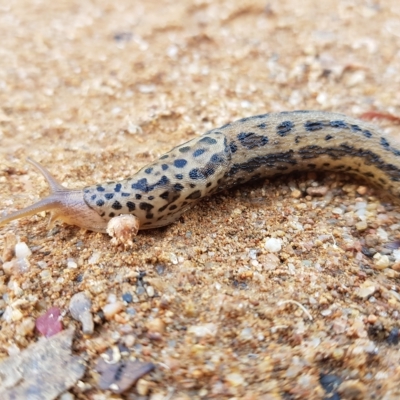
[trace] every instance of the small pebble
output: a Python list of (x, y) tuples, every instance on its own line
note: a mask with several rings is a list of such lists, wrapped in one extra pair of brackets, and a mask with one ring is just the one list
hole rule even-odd
[(128, 303), (131, 303), (133, 301), (133, 297), (131, 293), (127, 292), (122, 295), (122, 300)]
[(379, 270), (387, 268), (390, 264), (390, 261), (388, 256), (387, 255), (383, 255), (379, 253), (376, 253), (373, 257), (374, 261), (374, 265), (376, 269), (380, 269)]
[(81, 322), (82, 324), (82, 329), (83, 333), (89, 335), (93, 333), (94, 329), (94, 325), (93, 316), (90, 311), (91, 307), (91, 301), (89, 297), (83, 292), (79, 292), (72, 296), (71, 301), (70, 299), (69, 309), (73, 318)]
[(341, 383), (338, 389), (338, 393), (340, 393), (343, 397), (343, 398), (351, 400), (363, 400), (366, 398), (367, 390), (364, 384), (358, 380), (348, 380)]
[(277, 252), (281, 251), (282, 245), (281, 246), (282, 241), (279, 239), (273, 238), (268, 238), (265, 243), (264, 246), (266, 250), (275, 253), (273, 252)]
[(123, 302), (119, 301), (115, 301), (117, 302), (107, 304), (102, 308), (105, 318), (108, 320), (112, 319), (113, 317), (121, 311), (123, 310), (124, 306)]
[(366, 222), (366, 221), (362, 220), (364, 221), (357, 222), (355, 226), (358, 231), (362, 231), (366, 230), (368, 226)]
[(63, 327), (60, 318), (61, 313), (59, 308), (55, 307), (52, 307), (44, 314), (36, 319), (36, 328), (43, 336), (50, 337), (62, 331)]
[(308, 187), (306, 191), (310, 196), (316, 196), (314, 197), (320, 196), (322, 196), (321, 197), (326, 195), (328, 191), (328, 187), (326, 186), (319, 186), (317, 187)]
[(398, 345), (399, 343), (399, 328), (395, 327), (390, 331), (390, 333), (387, 339), (387, 343), (390, 345)]
[(155, 318), (146, 322), (146, 327), (150, 332), (163, 333), (165, 329), (165, 323), (159, 318)]
[(154, 288), (151, 286), (147, 286), (146, 289), (147, 295), (150, 297), (154, 297), (155, 293)]
[(76, 262), (72, 259), (68, 259), (67, 262), (67, 268), (74, 269), (78, 268), (78, 266)]
[(294, 189), (291, 193), (291, 197), (295, 198), (297, 199), (301, 197), (302, 195), (301, 191), (297, 189)]
[(20, 242), (15, 245), (15, 254), (18, 259), (28, 258), (32, 253), (31, 251), (25, 242)]
[(139, 379), (136, 384), (136, 389), (137, 391), (140, 396), (146, 396), (149, 392), (151, 386), (149, 381), (148, 381), (144, 379)]
[(24, 337), (30, 335), (34, 330), (35, 326), (35, 322), (33, 318), (29, 317), (23, 319), (16, 329), (17, 334), (22, 336)]
[(229, 385), (234, 387), (241, 386), (245, 384), (244, 376), (238, 373), (231, 373), (226, 376), (225, 380)]

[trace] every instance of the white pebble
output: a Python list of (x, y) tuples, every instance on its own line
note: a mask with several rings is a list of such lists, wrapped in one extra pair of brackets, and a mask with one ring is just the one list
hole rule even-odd
[(31, 251), (25, 242), (20, 242), (15, 245), (15, 253), (17, 258), (19, 259), (28, 258), (32, 253)]
[(390, 264), (390, 261), (387, 255), (383, 255), (379, 253), (376, 253), (373, 258), (374, 260), (374, 264), (377, 269), (383, 269), (387, 268)]
[(380, 227), (377, 230), (377, 235), (381, 240), (382, 241), (388, 241), (388, 234), (385, 230)]
[(340, 208), (333, 208), (332, 211), (333, 214), (337, 215), (341, 215), (345, 212)]
[(154, 288), (151, 286), (147, 286), (146, 289), (147, 295), (150, 297), (154, 297), (155, 293)]
[(88, 260), (88, 263), (91, 264), (95, 264), (99, 261), (100, 257), (100, 252), (94, 252)]
[(280, 239), (272, 238), (268, 238), (265, 243), (264, 246), (267, 251), (273, 252), (277, 252), (281, 251), (282, 246), (282, 242)]
[(395, 257), (395, 261), (398, 262), (400, 261), (400, 250), (398, 249), (394, 250), (393, 251), (393, 256)]
[(111, 319), (117, 314), (124, 308), (124, 304), (120, 301), (117, 301), (117, 302), (110, 304), (106, 304), (103, 308), (103, 312), (106, 319), (109, 320)]
[(72, 259), (68, 259), (67, 262), (67, 268), (74, 269), (78, 268), (78, 266), (76, 262)]
[(94, 324), (93, 317), (90, 311), (91, 307), (91, 301), (89, 297), (83, 292), (78, 292), (72, 296), (71, 301), (70, 299), (69, 309), (73, 318), (81, 322), (82, 324), (82, 330), (84, 334), (92, 334), (94, 330)]

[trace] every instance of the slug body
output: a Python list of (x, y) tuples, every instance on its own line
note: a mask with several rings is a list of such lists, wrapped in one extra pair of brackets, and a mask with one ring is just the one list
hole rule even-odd
[(51, 194), (30, 207), (0, 218), (0, 225), (21, 217), (32, 215), (40, 211), (52, 210), (52, 220), (57, 219), (89, 230), (105, 232), (109, 220), (121, 214), (132, 214), (138, 219), (139, 229), (149, 229), (167, 225), (177, 220), (185, 211), (202, 198), (214, 192), (253, 180), (289, 173), (293, 171), (326, 170), (355, 174), (366, 178), (398, 198), (400, 193), (400, 146), (395, 147), (371, 124), (341, 114), (313, 111), (295, 111), (260, 115), (242, 119), (212, 130), (173, 149), (151, 164), (144, 167), (130, 178), (117, 182), (113, 181), (86, 187), (80, 190), (71, 190), (63, 187), (40, 165), (30, 160), (47, 179), (51, 189)]

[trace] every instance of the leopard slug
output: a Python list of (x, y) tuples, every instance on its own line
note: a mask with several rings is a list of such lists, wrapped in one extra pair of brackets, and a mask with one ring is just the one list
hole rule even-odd
[(383, 133), (369, 123), (340, 114), (317, 111), (294, 111), (259, 115), (241, 119), (208, 132), (174, 148), (154, 162), (144, 167), (128, 179), (97, 184), (79, 189), (68, 189), (59, 184), (44, 167), (33, 161), (29, 160), (43, 175), (49, 184), (51, 192), (49, 196), (28, 207), (0, 218), (0, 225), (43, 211), (51, 211), (52, 220), (58, 220), (93, 231), (105, 232), (109, 221), (114, 217), (123, 214), (130, 214), (136, 217), (140, 229), (158, 228), (174, 222), (191, 206), (207, 195), (252, 180), (271, 177), (296, 171), (311, 170), (315, 171), (326, 170), (353, 174), (365, 177), (398, 198), (400, 193), (400, 146), (395, 147)]

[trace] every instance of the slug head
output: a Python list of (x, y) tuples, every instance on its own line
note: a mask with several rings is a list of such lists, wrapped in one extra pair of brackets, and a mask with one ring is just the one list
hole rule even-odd
[(44, 177), (49, 185), (51, 194), (32, 205), (0, 218), (0, 226), (17, 219), (34, 215), (43, 211), (50, 211), (51, 215), (49, 223), (51, 227), (55, 221), (59, 220), (70, 225), (75, 225), (84, 229), (100, 232), (106, 232), (107, 222), (98, 213), (88, 206), (84, 199), (83, 190), (77, 189), (69, 189), (62, 186), (50, 173), (50, 172), (38, 163), (30, 159), (27, 159)]

